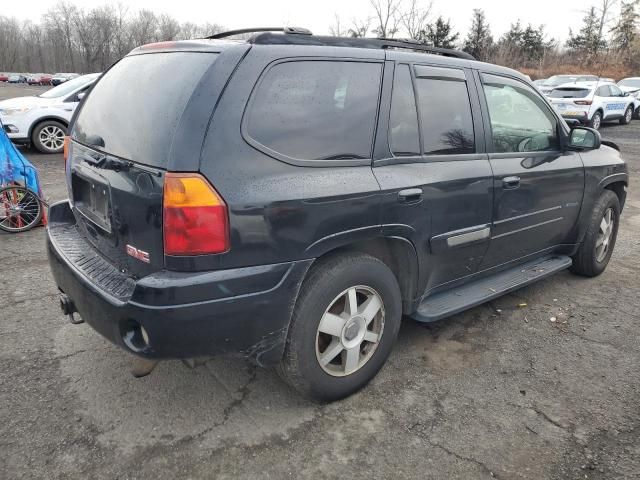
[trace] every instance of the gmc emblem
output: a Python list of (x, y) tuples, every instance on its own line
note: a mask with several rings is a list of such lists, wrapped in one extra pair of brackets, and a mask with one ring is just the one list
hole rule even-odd
[(150, 260), (149, 253), (138, 249), (130, 245), (126, 245), (126, 250), (127, 254), (141, 261), (146, 263), (150, 263)]

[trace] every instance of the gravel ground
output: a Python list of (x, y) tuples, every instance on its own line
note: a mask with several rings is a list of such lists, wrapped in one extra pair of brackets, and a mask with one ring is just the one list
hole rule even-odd
[[(607, 271), (597, 279), (579, 278), (566, 272), (439, 323), (426, 326), (406, 320), (388, 364), (367, 388), (348, 399), (325, 406), (306, 402), (282, 384), (272, 371), (256, 368), (237, 358), (215, 358), (191, 370), (179, 361), (163, 362), (149, 377), (134, 379), (129, 373), (130, 355), (106, 342), (86, 325), (71, 326), (58, 310), (56, 288), (49, 274), (42, 228), (18, 235), (0, 234), (0, 439), (0, 479), (96, 479), (257, 478), (397, 478), (606, 479), (640, 478), (640, 357), (639, 341), (640, 301), (640, 195), (634, 187), (640, 180), (640, 120), (628, 126), (604, 126), (603, 137), (619, 144), (632, 172), (632, 183), (613, 259)], [(47, 199), (58, 200), (66, 197), (62, 156), (42, 156), (26, 148), (24, 152), (38, 168)], [(39, 89), (0, 85), (0, 99), (31, 93)]]

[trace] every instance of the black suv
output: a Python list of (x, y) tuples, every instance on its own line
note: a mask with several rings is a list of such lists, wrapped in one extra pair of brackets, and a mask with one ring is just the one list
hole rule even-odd
[(204, 40), (156, 43), (137, 48), (102, 75), (76, 113), (65, 153), (69, 200), (50, 206), (48, 233), (50, 263), (66, 314), (77, 313), (101, 334), (128, 351), (147, 358), (186, 358), (238, 351), (264, 366), (276, 366), (283, 377), (306, 396), (328, 400), (344, 397), (365, 385), (387, 360), (404, 314), (420, 322), (434, 322), (567, 268), (581, 275), (596, 276), (605, 269), (613, 250), (628, 181), (627, 168), (614, 144), (602, 145), (597, 131), (582, 127), (571, 130), (530, 82), (516, 71), (475, 61), (465, 53), (426, 47), (406, 41), (321, 37), (299, 29), (255, 33), (246, 41), (221, 40), (223, 34)]

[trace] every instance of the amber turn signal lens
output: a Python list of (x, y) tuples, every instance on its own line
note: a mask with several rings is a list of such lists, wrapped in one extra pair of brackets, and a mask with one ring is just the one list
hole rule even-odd
[(223, 253), (229, 249), (229, 235), (227, 206), (222, 198), (203, 176), (195, 173), (186, 174), (169, 172), (165, 176), (163, 202), (163, 226), (165, 255), (197, 255)]
[(70, 138), (69, 136), (65, 136), (64, 138), (63, 149), (63, 156), (65, 165), (68, 159), (69, 148)]

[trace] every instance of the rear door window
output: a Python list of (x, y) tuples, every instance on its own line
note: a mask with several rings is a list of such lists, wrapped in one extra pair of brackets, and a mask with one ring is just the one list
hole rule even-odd
[(414, 93), (409, 65), (408, 64), (397, 65), (394, 77), (389, 129), (389, 143), (391, 151), (394, 156), (411, 156), (420, 155), (420, 151), (418, 127), (417, 112)]
[(245, 136), (251, 144), (270, 155), (285, 161), (313, 161), (328, 160), (341, 161), (370, 159), (377, 111), (382, 67), (382, 63), (323, 60), (319, 61), (292, 61), (275, 64), (261, 79), (253, 96), (245, 120)]
[(603, 85), (605, 86), (600, 86), (596, 91), (596, 96), (603, 97), (607, 97), (611, 96), (609, 88), (609, 86)]
[(470, 101), (464, 70), (436, 67), (416, 66), (416, 85), (420, 115), (423, 144), (423, 153), (429, 155), (456, 154), (467, 154), (475, 152), (475, 141)]
[(162, 168), (166, 167), (172, 139), (182, 114), (198, 83), (208, 68), (212, 66), (219, 54), (199, 52), (163, 52), (128, 56), (124, 58), (103, 75), (86, 99), (73, 129), (73, 138), (86, 145), (135, 162)]

